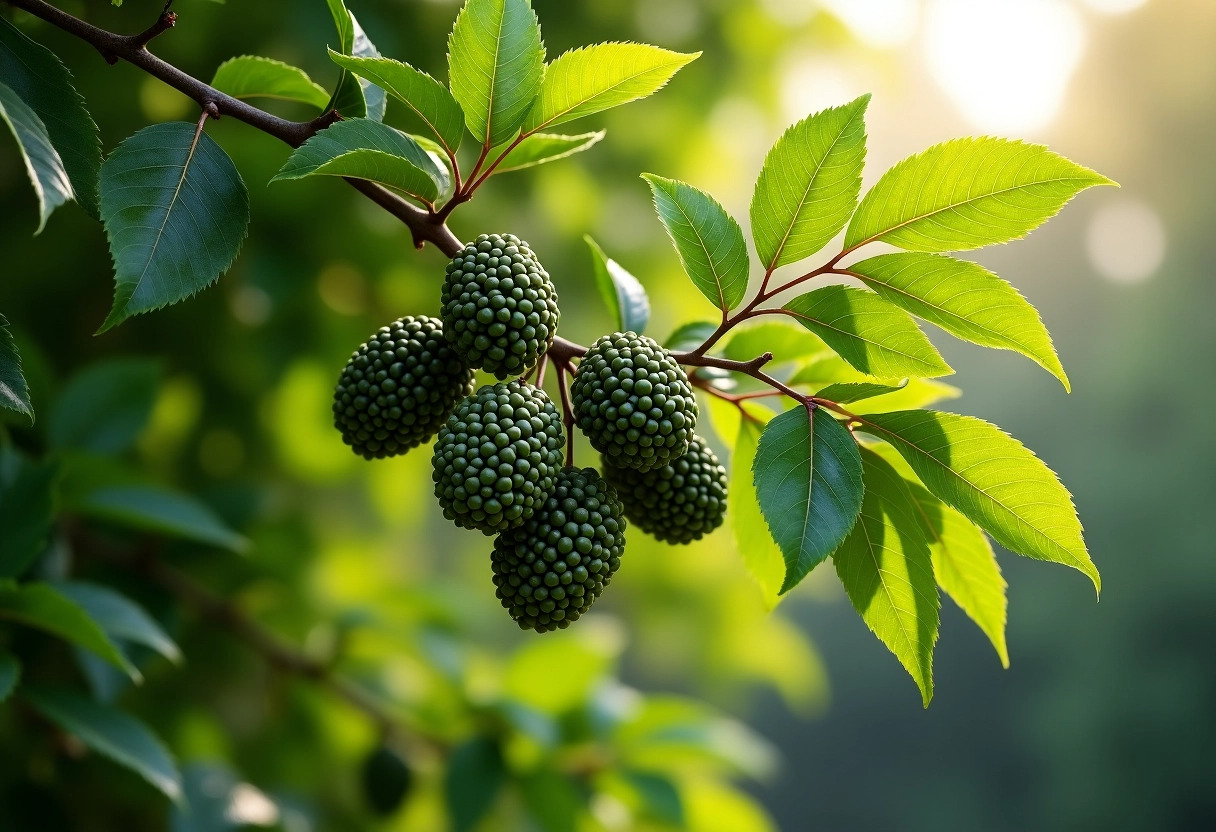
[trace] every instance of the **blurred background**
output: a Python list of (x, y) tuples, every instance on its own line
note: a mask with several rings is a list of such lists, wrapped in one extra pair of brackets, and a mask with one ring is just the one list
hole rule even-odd
[[(1041, 142), (1123, 185), (1085, 194), (1027, 240), (975, 254), (1039, 307), (1074, 385), (1072, 394), (1024, 358), (964, 344), (931, 331), (966, 394), (950, 407), (1000, 424), (1037, 452), (1071, 488), (1105, 587), (1099, 604), (1083, 575), (999, 552), (1009, 587), (1010, 670), (1004, 671), (981, 633), (946, 599), (936, 663), (937, 697), (925, 711), (910, 679), (852, 611), (830, 569), (821, 568), (770, 614), (743, 568), (727, 528), (686, 550), (662, 547), (634, 533), (619, 576), (581, 626), (546, 642), (515, 628), (493, 597), (485, 538), (451, 528), (433, 502), (426, 450), (369, 465), (350, 453), (330, 424), (331, 387), (348, 356), (374, 329), (403, 314), (436, 314), (443, 257), (432, 248), (416, 253), (403, 226), (333, 180), (267, 184), (288, 149), (228, 118), (207, 128), (242, 170), (252, 198), (252, 231), (233, 269), (202, 295), (93, 338), (112, 298), (111, 264), (102, 231), (72, 206), (56, 213), (41, 236), (31, 239), (37, 209), (12, 142), (0, 142), (0, 303), (25, 358), (36, 407), (47, 413), (68, 379), (99, 360), (123, 355), (155, 359), (160, 380), (148, 425), (121, 464), (202, 499), (252, 541), (246, 557), (170, 543), (164, 557), (317, 656), (332, 657), (427, 733), (459, 739), (497, 702), (523, 701), (567, 733), (575, 718), (645, 701), (712, 711), (716, 744), (693, 764), (654, 747), (683, 801), (683, 824), (697, 830), (1199, 830), (1216, 828), (1216, 559), (1212, 540), (1216, 478), (1212, 233), (1216, 212), (1216, 2), (1188, 0), (534, 0), (550, 56), (591, 41), (636, 40), (703, 54), (657, 96), (592, 119), (608, 136), (581, 156), (492, 180), (452, 221), (457, 236), (511, 230), (539, 251), (562, 296), (562, 334), (586, 344), (612, 325), (595, 291), (585, 233), (644, 282), (653, 301), (652, 336), (714, 312), (687, 283), (650, 206), (642, 170), (686, 180), (712, 192), (743, 222), (762, 156), (787, 124), (869, 91), (867, 184), (900, 158), (960, 134), (996, 134)], [(348, 707), (268, 669), (240, 646), (136, 584), (127, 588), (173, 627), (188, 660), (181, 668), (151, 662), (145, 686), (113, 694), (153, 725), (183, 764), (220, 765), (276, 796), (285, 829), (442, 829), (439, 775), (422, 754), (414, 799), (380, 827), (365, 818), (358, 792), (359, 763), (377, 741), (375, 728)], [(65, 764), (9, 715), (0, 720), (5, 743), (0, 804), (14, 829), (49, 811), (69, 828), (163, 828), (169, 803), (96, 760)], [(224, 58), (250, 52), (294, 63), (328, 86), (337, 75), (323, 54), (333, 26), (321, 0), (178, 1), (179, 28), (156, 41), (155, 52), (205, 80)], [(197, 118), (194, 104), (127, 65), (108, 67), (89, 48), (24, 17), (22, 27), (66, 60), (99, 123), (106, 151), (147, 122)], [(458, 4), (441, 0), (351, 0), (350, 7), (382, 52), (445, 77), (444, 43)], [(145, 28), (160, 0), (61, 2), (56, 4), (119, 32)], [(649, 828), (624, 791), (598, 786), (581, 829)], [(57, 799), (62, 790), (106, 796), (100, 816), (86, 819)], [(506, 796), (486, 829), (528, 829)], [(46, 437), (12, 420), (9, 441), (36, 454)], [(522, 740), (504, 750), (513, 767), (533, 753)], [(409, 126), (390, 103), (389, 122)]]

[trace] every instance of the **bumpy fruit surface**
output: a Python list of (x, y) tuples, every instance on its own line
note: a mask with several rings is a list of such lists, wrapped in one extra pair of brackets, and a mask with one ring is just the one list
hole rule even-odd
[(442, 426), (461, 399), (472, 392), (474, 372), (444, 340), (440, 321), (426, 316), (407, 316), (383, 327), (355, 351), (342, 372), (335, 391), (333, 407), (334, 422), (346, 444), (367, 459), (382, 458), (401, 454), (429, 439)]
[(592, 469), (564, 468), (559, 474), (555, 490), (544, 506), (520, 528), (503, 533), (496, 539), (491, 559), (498, 598), (521, 628), (543, 632), (566, 627), (586, 612), (616, 572), (624, 546), (625, 521), (622, 505), (613, 489)]
[(594, 448), (602, 453), (607, 461), (618, 467), (646, 470), (662, 467), (684, 454), (692, 439), (698, 415), (697, 403), (687, 375), (671, 355), (652, 339), (630, 332), (603, 336), (594, 343), (579, 365), (571, 389), (576, 420)]
[(660, 468), (647, 471), (616, 467), (605, 460), (603, 477), (618, 491), (629, 521), (657, 539), (671, 544), (687, 544), (711, 532), (723, 523), (727, 505), (728, 473), (702, 437), (694, 436), (688, 451), (678, 459)]
[(449, 263), (441, 294), (442, 314), (445, 336), (471, 366), (483, 369), (501, 379), (519, 375), (531, 368), (550, 345), (557, 330), (559, 315), (557, 295), (548, 275), (526, 243), (511, 235), (480, 235)]
[(563, 461), (564, 437), (560, 415), (542, 389), (516, 381), (485, 386), (459, 404), (438, 434), (432, 460), (435, 493), (447, 518), (460, 526), (493, 534), (522, 524), (549, 498)]

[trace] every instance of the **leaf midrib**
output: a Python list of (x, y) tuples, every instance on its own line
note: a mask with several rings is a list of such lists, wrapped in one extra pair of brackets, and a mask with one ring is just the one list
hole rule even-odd
[(706, 244), (705, 239), (694, 225), (692, 219), (675, 197), (668, 193), (673, 204), (685, 219), (686, 223), (695, 236), (702, 250), (706, 256), (707, 263), (713, 276), (719, 299), (719, 308), (727, 311), (731, 308), (726, 301), (723, 288), (723, 281), (713, 260), (712, 253)]
[(896, 354), (925, 367), (932, 367), (931, 363), (926, 360), (902, 351), (868, 339), (860, 335), (843, 330), (808, 314), (798, 312), (788, 307), (783, 308), (785, 312), (793, 317), (808, 321), (844, 335), (857, 339), (873, 346), (877, 349)]
[[(662, 64), (636, 72), (597, 93), (589, 96), (564, 110), (557, 112), (548, 120), (532, 128), (529, 132), (533, 133), (544, 129), (558, 119), (581, 106), (604, 96), (628, 82), (648, 73), (657, 71), (679, 63), (679, 61), (672, 60)], [(541, 100), (543, 103), (543, 90)]]

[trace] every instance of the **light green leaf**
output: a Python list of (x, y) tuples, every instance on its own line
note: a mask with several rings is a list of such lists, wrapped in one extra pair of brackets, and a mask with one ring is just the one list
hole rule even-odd
[(339, 122), (316, 134), (294, 151), (271, 181), (293, 180), (313, 175), (349, 176), (379, 182), (432, 204), (447, 186), (447, 171), (436, 163), (426, 151), (407, 135), (387, 125), (366, 119), (350, 119)]
[(825, 399), (840, 404), (847, 404), (897, 392), (906, 388), (909, 380), (905, 379), (896, 385), (892, 385), (864, 382), (846, 382), (830, 384), (816, 392), (816, 397)]
[(11, 580), (2, 580), (0, 584), (0, 616), (53, 634), (90, 651), (126, 672), (133, 680), (140, 681), (142, 677), (94, 620), (77, 604), (46, 583), (27, 583), (19, 585)]
[(40, 462), (21, 461), (11, 484), (6, 489), (0, 484), (0, 578), (14, 578), (23, 575), (46, 549), (50, 541), (55, 517), (57, 483), (59, 476), (59, 462), (54, 459)]
[(1077, 193), (1092, 186), (1116, 183), (1041, 146), (991, 137), (958, 139), (934, 146), (895, 165), (863, 198), (846, 234), (845, 245), (850, 249), (879, 240), (910, 251), (939, 252), (967, 250), (1021, 238), (1057, 213)]
[(771, 320), (734, 328), (723, 344), (723, 355), (730, 360), (747, 361), (767, 352), (773, 352), (775, 363), (801, 360), (829, 354), (828, 347), (816, 336), (808, 332), (804, 327), (779, 320)]
[(858, 402), (850, 406), (851, 412), (861, 415), (865, 414), (922, 408), (946, 400), (957, 399), (961, 394), (959, 388), (933, 379), (913, 378), (903, 387), (896, 391)]
[(1071, 496), (1052, 471), (1024, 446), (997, 427), (976, 418), (935, 411), (917, 410), (868, 415), (862, 429), (890, 443), (906, 460), (930, 492), (980, 526), (1005, 547), (1018, 554), (1071, 566), (1090, 577), (1097, 591), (1101, 587), (1100, 576), (1087, 551)]
[(780, 593), (788, 592), (840, 545), (856, 521), (863, 497), (862, 469), (856, 443), (848, 430), (825, 411), (797, 407), (778, 416), (768, 423), (760, 439), (753, 466), (754, 481), (761, 509), (774, 539), (783, 551), (787, 572)]
[(27, 689), (23, 695), (38, 711), (93, 750), (134, 771), (175, 802), (181, 798), (181, 777), (169, 752), (145, 724), (128, 714), (79, 694), (67, 690)]
[(39, 221), (35, 234), (42, 232), (50, 215), (57, 207), (74, 198), (72, 186), (62, 160), (53, 146), (45, 126), (34, 110), (27, 106), (17, 94), (7, 85), (0, 83), (0, 119), (7, 123), (18, 145), (31, 183), (34, 188), (39, 206)]
[(453, 95), (463, 110), (467, 127), (478, 141), (489, 147), (501, 144), (514, 136), (523, 124), (540, 89), (544, 69), (544, 53), (539, 24), (528, 0), (468, 0), (456, 19), (449, 41), (449, 85)]
[[(612, 645), (597, 642), (591, 638), (566, 635), (560, 638), (532, 641), (515, 652), (507, 665), (502, 681), (504, 693), (514, 701), (545, 713), (558, 714), (565, 712), (585, 702), (593, 689), (611, 672), (617, 651)], [(537, 687), (535, 680), (541, 677), (548, 678), (549, 684)], [(553, 668), (562, 668), (561, 674), (553, 673)]]
[(24, 414), (33, 422), (34, 412), (27, 384), (23, 372), (20, 356), (8, 327), (8, 320), (0, 314), (0, 407)]
[(857, 204), (866, 152), (864, 116), (870, 97), (867, 93), (846, 105), (821, 111), (791, 126), (768, 153), (756, 185), (750, 209), (753, 237), (762, 265), (768, 270), (804, 259), (823, 248), (845, 225)]
[(664, 343), (665, 348), (671, 351), (688, 351), (694, 349), (704, 342), (718, 328), (716, 323), (701, 321), (696, 321), (683, 324), (673, 331)]
[(248, 228), (249, 208), (247, 189), (232, 161), (212, 139), (188, 122), (172, 122), (148, 126), (118, 145), (101, 169), (101, 212), (116, 270), (115, 305), (98, 332), (106, 331), (130, 317), (183, 300), (214, 283), (233, 262)]
[(897, 253), (874, 257), (848, 267), (848, 271), (887, 300), (913, 314), (939, 326), (958, 337), (981, 345), (1016, 351), (1030, 358), (1056, 376), (1068, 391), (1070, 386), (1046, 328), (1034, 308), (1014, 287), (978, 264), (941, 255), (918, 253)]
[(81, 513), (124, 525), (227, 549), (239, 553), (248, 549), (248, 540), (232, 530), (207, 506), (190, 497), (149, 487), (112, 487), (95, 491), (83, 499), (77, 507)]
[(708, 194), (688, 184), (650, 174), (641, 174), (651, 187), (656, 210), (672, 241), (685, 271), (696, 286), (717, 308), (727, 311), (741, 303), (747, 291), (749, 272), (749, 259), (741, 228), (719, 203)]
[(646, 97), (661, 89), (679, 69), (696, 59), (701, 53), (683, 54), (644, 44), (615, 42), (586, 46), (563, 53), (545, 68), (543, 84), (523, 126), (524, 133), (531, 133)]
[(933, 697), (932, 658), (939, 627), (940, 603), (934, 579), (931, 557), (915, 504), (897, 472), (870, 449), (862, 448), (861, 457), (865, 481), (865, 497), (858, 522), (833, 556), (837, 572), (851, 602), (868, 627), (899, 660), (919, 687), (925, 708)]
[(98, 176), (102, 161), (101, 143), (97, 127), (85, 106), (85, 101), (73, 86), (71, 74), (51, 51), (26, 36), (5, 19), (0, 19), (0, 77), (41, 120), (70, 180), (72, 194), (89, 216), (98, 219)]
[[(495, 169), (496, 174), (528, 168), (565, 158), (586, 150), (599, 142), (606, 135), (604, 130), (596, 132), (574, 135), (539, 133), (529, 136), (508, 152)], [(493, 149), (490, 154), (490, 158), (497, 158)]]
[(752, 472), (758, 447), (764, 426), (759, 416), (755, 418), (741, 418), (730, 462), (730, 486), (728, 490), (728, 512), (736, 544), (746, 567), (759, 586), (766, 607), (771, 610), (777, 606), (785, 579), (786, 565), (781, 548), (777, 546), (764, 519)]
[(86, 450), (101, 454), (115, 454), (128, 448), (145, 428), (154, 406), (160, 377), (160, 369), (157, 361), (140, 358), (117, 358), (93, 364), (73, 377), (58, 397), (50, 414), (48, 431), (51, 444), (56, 447)]
[[(365, 118), (378, 122), (383, 120), (386, 104), (386, 96), (384, 90), (368, 81), (356, 78), (343, 67), (340, 73), (338, 82), (325, 110), (337, 110), (344, 118)], [(352, 13), (347, 10), (343, 0), (327, 0), (339, 36), (340, 54), (362, 57), (379, 57), (379, 52), (366, 35)]]
[(500, 749), (493, 740), (483, 737), (475, 737), (454, 749), (448, 760), (448, 769), (444, 785), (445, 796), (454, 832), (470, 832), (490, 809), (506, 779), (506, 772)]
[(770, 775), (775, 767), (775, 751), (765, 740), (737, 721), (723, 717), (703, 703), (674, 696), (651, 695), (646, 697), (617, 728), (612, 742), (616, 758), (622, 766), (660, 772), (683, 773), (690, 769), (718, 771), (760, 778)]
[(930, 378), (951, 374), (953, 370), (905, 312), (871, 292), (841, 285), (830, 285), (801, 296), (785, 304), (784, 311), (821, 338), (856, 370), (881, 378), (924, 377)]
[(583, 237), (592, 252), (593, 266), (598, 288), (620, 331), (631, 331), (641, 335), (649, 319), (650, 311), (649, 299), (640, 281), (616, 262), (607, 256), (599, 245), (588, 235)]
[(6, 650), (0, 649), (0, 704), (4, 703), (17, 687), (21, 674), (21, 665), (18, 659)]
[(158, 623), (141, 607), (133, 601), (108, 587), (83, 581), (62, 581), (53, 584), (57, 590), (80, 606), (103, 630), (111, 639), (135, 643), (148, 647), (176, 664), (181, 662), (181, 651)]
[(323, 87), (311, 80), (303, 70), (280, 61), (265, 57), (246, 55), (232, 58), (222, 63), (217, 69), (210, 85), (220, 91), (239, 99), (264, 98), (297, 101), (321, 108), (325, 107), (329, 100), (329, 95)]
[(438, 139), (445, 153), (454, 154), (460, 145), (464, 132), (464, 116), (459, 105), (448, 90), (432, 76), (405, 63), (382, 57), (350, 57), (330, 49), (329, 56), (336, 64), (365, 79), (374, 83), (403, 103), (420, 118)]

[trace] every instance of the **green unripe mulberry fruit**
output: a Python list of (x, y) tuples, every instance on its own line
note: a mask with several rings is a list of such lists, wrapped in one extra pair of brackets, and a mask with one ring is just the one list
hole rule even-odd
[(687, 452), (678, 459), (660, 468), (647, 471), (616, 467), (605, 460), (604, 477), (617, 491), (625, 508), (625, 515), (642, 530), (661, 541), (674, 544), (687, 544), (711, 532), (723, 523), (727, 505), (728, 474), (706, 442), (700, 436), (694, 436)]
[(543, 632), (566, 627), (586, 612), (616, 572), (624, 546), (625, 517), (618, 496), (594, 469), (565, 468), (558, 474), (556, 488), (544, 506), (520, 528), (503, 533), (496, 539), (491, 559), (498, 598), (521, 628)]
[(383, 745), (376, 748), (363, 762), (362, 777), (365, 796), (373, 811), (380, 816), (387, 816), (397, 811), (403, 803), (411, 788), (414, 778), (413, 773), (404, 759), (395, 750)]
[(444, 340), (441, 322), (435, 318), (406, 316), (379, 330), (351, 356), (340, 377), (335, 391), (333, 407), (334, 422), (346, 444), (367, 459), (382, 458), (401, 454), (429, 439), (442, 426), (461, 399), (472, 392), (474, 372)]
[(526, 243), (511, 235), (482, 235), (468, 245), (449, 263), (441, 294), (442, 314), (445, 336), (472, 367), (481, 368), (501, 379), (521, 375), (535, 365), (539, 357), (547, 350), (556, 334), (559, 318), (557, 295), (548, 275)]
[(671, 354), (650, 338), (630, 332), (602, 336), (590, 348), (578, 367), (571, 389), (576, 421), (596, 449), (614, 466), (645, 470), (662, 467), (685, 453), (692, 439), (698, 416), (697, 403), (687, 375)]
[(522, 525), (550, 496), (563, 461), (564, 437), (560, 415), (542, 389), (514, 381), (485, 386), (459, 404), (438, 434), (432, 460), (435, 493), (446, 517), (460, 526), (491, 534)]

